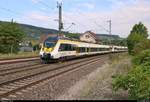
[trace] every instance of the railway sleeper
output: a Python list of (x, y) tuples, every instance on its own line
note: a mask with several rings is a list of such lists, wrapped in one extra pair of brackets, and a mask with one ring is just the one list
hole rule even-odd
[(8, 85), (1, 87), (3, 88), (12, 89), (16, 89), (18, 87), (12, 86), (6, 86)]

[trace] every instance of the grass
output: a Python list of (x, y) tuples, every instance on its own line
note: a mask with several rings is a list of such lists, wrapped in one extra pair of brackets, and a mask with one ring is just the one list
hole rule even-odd
[(0, 59), (8, 59), (19, 58), (30, 57), (34, 57), (39, 55), (39, 52), (20, 52), (16, 54), (0, 54)]

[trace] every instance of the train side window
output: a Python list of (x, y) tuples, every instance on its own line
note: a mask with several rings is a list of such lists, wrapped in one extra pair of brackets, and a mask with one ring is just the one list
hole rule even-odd
[(91, 52), (97, 52), (97, 48), (91, 48)]
[(59, 48), (59, 51), (64, 51), (65, 49), (65, 44), (61, 44)]
[(73, 45), (69, 44), (61, 44), (59, 48), (59, 51), (75, 51), (75, 47)]
[(61, 44), (59, 48), (59, 51), (67, 51), (68, 47), (67, 44)]
[(74, 45), (71, 45), (71, 50), (73, 51), (77, 50), (76, 49)]
[(80, 53), (82, 53), (86, 52), (86, 48), (84, 47), (80, 47), (79, 50)]
[(87, 52), (90, 52), (90, 48), (87, 48)]

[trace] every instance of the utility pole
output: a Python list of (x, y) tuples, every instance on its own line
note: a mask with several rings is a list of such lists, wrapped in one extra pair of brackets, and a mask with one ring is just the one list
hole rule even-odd
[(112, 21), (110, 20), (108, 21), (109, 25), (109, 33), (111, 36), (112, 32)]
[(57, 1), (57, 7), (59, 10), (59, 18), (57, 19), (59, 19), (58, 23), (59, 21), (59, 27), (58, 25), (59, 32), (58, 36), (60, 36), (61, 32), (61, 31), (63, 28), (62, 15), (62, 3), (58, 3)]
[(112, 42), (111, 41), (112, 29), (112, 21), (110, 20), (108, 20), (109, 25), (109, 29), (110, 41), (110, 45)]

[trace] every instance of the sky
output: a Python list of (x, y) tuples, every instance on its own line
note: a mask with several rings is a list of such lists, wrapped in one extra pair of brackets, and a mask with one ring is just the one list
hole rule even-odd
[[(150, 0), (1, 0), (0, 3), (0, 20), (5, 21), (11, 21), (11, 18), (12, 19), (18, 23), (30, 24), (31, 25), (47, 28), (54, 29), (58, 29), (58, 13), (57, 2), (62, 2), (63, 14), (64, 31), (68, 31), (76, 33), (77, 32), (83, 33), (84, 32), (90, 30), (96, 33), (103, 34), (108, 34), (109, 26), (108, 20), (112, 20), (112, 34), (114, 34), (118, 35), (122, 37), (127, 37), (129, 34), (133, 26), (134, 25), (140, 22), (141, 22), (147, 27), (149, 32), (150, 32)], [(73, 26), (72, 23), (76, 23)]]

